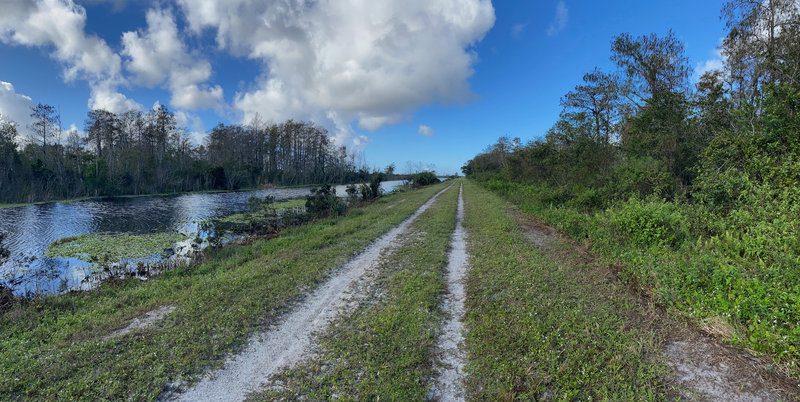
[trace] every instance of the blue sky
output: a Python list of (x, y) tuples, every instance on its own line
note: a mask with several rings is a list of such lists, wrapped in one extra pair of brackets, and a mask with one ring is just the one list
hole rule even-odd
[(19, 0), (12, 3), (0, 18), (0, 113), (23, 124), (27, 108), (38, 101), (59, 107), (64, 127), (81, 129), (89, 107), (102, 107), (115, 111), (164, 104), (177, 113), (195, 141), (202, 141), (203, 133), (218, 123), (240, 123), (257, 113), (266, 120), (280, 121), (289, 118), (312, 120), (327, 128), (338, 142), (363, 152), (365, 163), (378, 169), (394, 162), (400, 171), (432, 165), (441, 173), (455, 173), (464, 162), (503, 135), (531, 140), (541, 137), (559, 116), (559, 98), (596, 66), (611, 73), (609, 50), (611, 38), (624, 31), (636, 35), (673, 31), (684, 43), (692, 66), (698, 70), (719, 64), (716, 48), (725, 30), (719, 16), (723, 1), (584, 1), (572, 0), (520, 1), (454, 0), (319, 1), (309, 6), (298, 0), (279, 0), (255, 3), (242, 0), (165, 0), (158, 2), (130, 0)]

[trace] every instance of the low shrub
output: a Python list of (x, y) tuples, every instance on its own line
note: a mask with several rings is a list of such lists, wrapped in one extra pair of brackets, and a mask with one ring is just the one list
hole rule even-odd
[(634, 197), (625, 202), (620, 204), (616, 207), (607, 211), (612, 228), (616, 233), (641, 247), (667, 245), (674, 248), (678, 247), (688, 236), (687, 226), (683, 215), (676, 204), (661, 200), (642, 200)]
[(421, 187), (437, 183), (441, 182), (440, 181), (433, 172), (427, 171), (424, 171), (413, 174), (411, 180), (413, 187)]
[(382, 196), (382, 190), (380, 185), (386, 175), (383, 173), (376, 173), (373, 174), (369, 183), (361, 183), (359, 188), (361, 195), (363, 201), (369, 201), (378, 198)]
[(576, 192), (575, 197), (567, 202), (567, 206), (586, 212), (601, 209), (604, 205), (604, 201), (602, 196), (598, 190), (591, 188)]
[(336, 195), (336, 190), (327, 184), (317, 187), (311, 189), (311, 194), (306, 197), (306, 211), (311, 214), (318, 217), (327, 216), (331, 214), (342, 215), (346, 212), (346, 206)]

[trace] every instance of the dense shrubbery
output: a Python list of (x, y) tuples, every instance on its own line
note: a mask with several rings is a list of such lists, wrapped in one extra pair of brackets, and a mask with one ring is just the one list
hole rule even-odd
[(411, 183), (413, 187), (420, 187), (429, 185), (441, 182), (440, 181), (433, 172), (429, 171), (418, 172), (413, 174), (411, 178)]
[[(725, 71), (704, 74), (693, 92), (687, 85), (688, 67), (680, 42), (670, 33), (667, 37), (619, 35), (612, 44), (612, 60), (620, 66), (619, 81), (596, 71), (584, 77), (584, 82), (563, 98), (564, 113), (544, 139), (526, 144), (505, 137), (463, 166), (464, 173), (578, 239), (588, 239), (601, 254), (624, 265), (622, 276), (663, 303), (701, 320), (712, 319), (727, 326), (722, 334), (753, 349), (767, 351), (779, 360), (795, 362), (800, 358), (800, 125), (800, 70), (787, 67), (800, 65), (800, 10), (795, 2), (777, 1), (760, 6), (744, 2), (728, 3), (731, 33), (725, 40), (722, 51), (738, 57), (728, 59)], [(763, 34), (762, 13), (771, 13), (781, 25), (779, 34), (766, 41), (773, 58), (748, 45), (753, 37)]]
[(607, 211), (610, 226), (615, 233), (617, 238), (625, 239), (640, 247), (656, 246), (673, 248), (678, 246), (688, 237), (685, 225), (685, 218), (674, 203), (657, 200), (644, 201), (636, 198), (632, 198), (616, 207)]

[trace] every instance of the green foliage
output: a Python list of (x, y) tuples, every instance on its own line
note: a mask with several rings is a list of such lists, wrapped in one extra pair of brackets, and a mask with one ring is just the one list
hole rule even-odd
[(768, 186), (751, 186), (743, 192), (734, 207), (722, 212), (701, 203), (690, 204), (654, 198), (641, 199), (634, 197), (627, 201), (614, 203), (605, 211), (586, 213), (572, 206), (542, 204), (542, 186), (495, 181), (483, 184), (519, 205), (522, 210), (540, 215), (545, 221), (577, 239), (587, 239), (595, 250), (609, 260), (622, 262), (621, 277), (628, 279), (633, 286), (692, 318), (700, 320), (712, 317), (728, 326), (729, 340), (769, 354), (781, 362), (786, 363), (793, 373), (800, 374), (796, 369), (800, 356), (800, 278), (800, 194), (798, 187), (775, 189)]
[(385, 179), (385, 173), (377, 172), (373, 173), (369, 183), (363, 183), (359, 186), (359, 190), (361, 194), (362, 201), (368, 201), (373, 200), (382, 196), (382, 190), (380, 186), (381, 182)]
[(651, 199), (646, 201), (636, 198), (632, 198), (607, 212), (611, 227), (618, 235), (620, 239), (628, 240), (640, 247), (659, 246), (678, 247), (688, 236), (688, 231), (686, 227), (685, 219), (675, 204), (661, 200)]
[(265, 184), (300, 184), (368, 180), (369, 175), (356, 167), (345, 148), (331, 146), (326, 130), (310, 122), (287, 121), (279, 124), (267, 124), (257, 119), (246, 125), (219, 125), (210, 131), (207, 143), (197, 147), (193, 146), (171, 112), (164, 105), (146, 112), (133, 110), (120, 113), (98, 110), (90, 110), (84, 129), (87, 135), (83, 139), (76, 129), (68, 131), (61, 141), (55, 141), (59, 132), (57, 110), (50, 105), (35, 106), (31, 133), (36, 135), (22, 147), (17, 145), (18, 132), (15, 123), (0, 118), (0, 195), (0, 203), (17, 203), (59, 200), (92, 196), (113, 196), (212, 190), (230, 190), (259, 187)]
[(359, 189), (355, 184), (349, 184), (348, 186), (347, 184), (345, 191), (348, 195), (348, 197), (352, 200), (356, 199), (358, 197)]
[(643, 157), (630, 157), (625, 159), (613, 168), (602, 191), (609, 200), (624, 200), (632, 196), (645, 197), (650, 196), (663, 197), (672, 196), (674, 187), (670, 176), (663, 163), (649, 156)]
[(418, 173), (413, 174), (411, 178), (412, 186), (416, 188), (425, 186), (437, 183), (440, 181), (433, 172), (429, 171), (416, 172)]
[(794, 365), (800, 357), (800, 237), (800, 72), (797, 68), (800, 29), (785, 29), (787, 21), (797, 21), (800, 10), (791, 0), (770, 2), (730, 1), (722, 8), (729, 30), (722, 47), (728, 56), (724, 70), (737, 72), (731, 78), (714, 71), (702, 75), (694, 91), (688, 87), (689, 67), (682, 44), (671, 30), (666, 36), (620, 34), (612, 40), (611, 59), (617, 65), (616, 80), (596, 69), (562, 99), (563, 111), (544, 138), (520, 147), (491, 146), (464, 165), (464, 173), (531, 213), (535, 213), (575, 237), (588, 239), (597, 251), (626, 265), (622, 273), (634, 286), (692, 317), (718, 319), (732, 326), (730, 339)]
[(274, 197), (270, 195), (266, 195), (263, 199), (255, 196), (251, 196), (248, 200), (248, 206), (252, 212), (257, 212), (270, 209), (273, 205), (275, 201)]
[(307, 212), (316, 216), (321, 217), (327, 216), (331, 214), (342, 215), (346, 212), (346, 206), (336, 195), (336, 190), (326, 183), (323, 186), (317, 187), (311, 189), (311, 194), (307, 196), (305, 206)]
[(605, 202), (599, 190), (592, 188), (585, 189), (576, 191), (575, 197), (569, 200), (566, 204), (569, 206), (585, 212), (596, 210), (602, 208)]

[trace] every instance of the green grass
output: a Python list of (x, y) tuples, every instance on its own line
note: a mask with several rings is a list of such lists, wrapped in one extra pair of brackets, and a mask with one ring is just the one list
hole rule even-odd
[(470, 264), (467, 280), (467, 310), (465, 321), (470, 362), (466, 369), (471, 378), (467, 380), (469, 396), (476, 399), (590, 399), (626, 400), (663, 399), (666, 389), (659, 379), (665, 368), (653, 352), (660, 350), (657, 336), (645, 327), (637, 312), (640, 306), (615, 284), (606, 281), (598, 267), (573, 252), (575, 246), (558, 240), (546, 252), (536, 247), (526, 238), (518, 219), (509, 215), (506, 204), (498, 197), (466, 180), (464, 190)]
[[(136, 280), (110, 281), (94, 291), (42, 297), (27, 301), (19, 301), (0, 316), (0, 395), (13, 399), (118, 399), (151, 400), (157, 398), (168, 383), (196, 380), (203, 372), (220, 366), (228, 355), (241, 349), (250, 335), (263, 330), (311, 289), (329, 276), (330, 272), (377, 237), (406, 218), (432, 195), (443, 188), (443, 184), (380, 199), (367, 207), (352, 210), (344, 217), (323, 219), (312, 224), (286, 229), (277, 239), (256, 241), (249, 245), (227, 247), (211, 253), (203, 264), (171, 270), (146, 282)], [(169, 303), (177, 308), (156, 327), (105, 341), (102, 336), (127, 325), (127, 320)]]
[(122, 233), (124, 234), (91, 234), (69, 237), (53, 242), (45, 252), (45, 256), (52, 258), (60, 257), (67, 258), (73, 257), (89, 262), (115, 262), (127, 259), (139, 259), (149, 257), (162, 252), (176, 243), (188, 239), (189, 236), (176, 233), (158, 233), (135, 235)]
[(800, 378), (800, 254), (800, 223), (797, 219), (800, 204), (787, 202), (778, 197), (768, 202), (752, 202), (725, 215), (717, 214), (700, 205), (654, 199), (641, 200), (634, 198), (624, 202), (616, 202), (607, 209), (587, 212), (548, 199), (553, 190), (546, 187), (498, 180), (482, 184), (529, 214), (535, 215), (580, 241), (590, 245), (593, 251), (610, 263), (621, 265), (621, 275), (630, 285), (668, 308), (669, 312), (731, 343), (771, 357), (795, 378)]
[(455, 186), (439, 197), (434, 205), (420, 216), (401, 239), (397, 250), (385, 256), (379, 268), (374, 286), (369, 289), (365, 300), (356, 310), (339, 318), (320, 339), (319, 351), (314, 357), (291, 369), (286, 369), (274, 379), (283, 386), (280, 391), (272, 391), (257, 395), (253, 399), (275, 400), (298, 399), (323, 400), (335, 397), (347, 400), (424, 400), (429, 391), (435, 375), (433, 363), (435, 343), (443, 317), (439, 307), (446, 286), (444, 278), (451, 235), (455, 227), (455, 213), (458, 188)]

